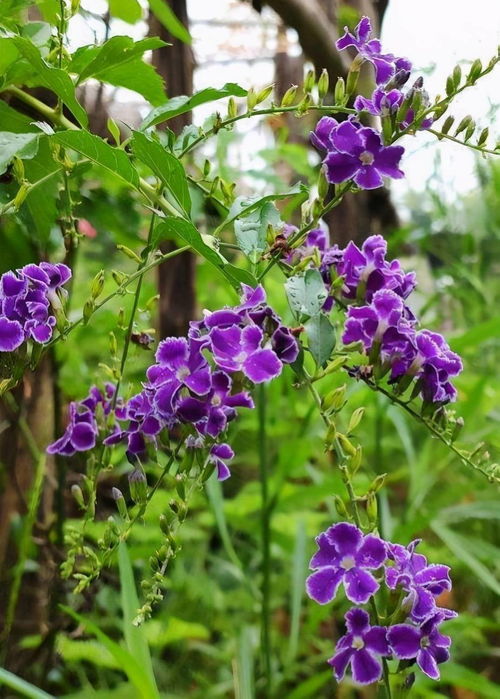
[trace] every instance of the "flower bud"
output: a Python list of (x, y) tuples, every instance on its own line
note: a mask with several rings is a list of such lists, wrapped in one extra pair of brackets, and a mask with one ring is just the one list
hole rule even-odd
[(326, 95), (327, 95), (329, 87), (329, 75), (327, 70), (323, 69), (318, 82), (318, 93), (320, 100), (323, 100)]
[(269, 85), (264, 88), (259, 92), (257, 94), (256, 101), (257, 99), (257, 104), (259, 104), (267, 99), (272, 92), (274, 87), (274, 84), (270, 84), (272, 85)]
[(297, 94), (298, 86), (293, 84), (285, 93), (281, 101), (281, 107), (287, 107), (293, 105)]
[(467, 77), (467, 83), (471, 84), (475, 83), (478, 78), (483, 70), (481, 61), (477, 58), (472, 64)]
[(81, 509), (85, 509), (85, 503), (83, 493), (79, 485), (75, 484), (74, 483), (71, 487), (71, 493), (76, 502)]
[(210, 160), (206, 159), (205, 160), (203, 168), (203, 177), (206, 179), (208, 176), (210, 172), (211, 168), (211, 164)]
[(453, 76), (448, 76), (447, 80), (446, 81), (446, 95), (449, 97), (453, 94), (455, 90), (455, 86), (453, 78)]
[(490, 128), (486, 127), (481, 132), (479, 136), (477, 145), (481, 147), (484, 146), (487, 141), (489, 134), (489, 129)]
[(130, 473), (128, 477), (131, 497), (136, 504), (144, 504), (147, 500), (147, 482), (146, 477), (142, 470), (136, 469)]
[(328, 193), (329, 189), (329, 183), (326, 177), (326, 170), (324, 166), (322, 166), (319, 173), (318, 182), (318, 193), (319, 197), (323, 202), (326, 197)]
[(347, 437), (347, 436), (341, 433), (338, 433), (338, 438), (344, 451), (350, 456), (354, 456), (356, 453), (356, 447), (352, 443)]
[(254, 109), (257, 103), (257, 96), (253, 87), (252, 87), (248, 90), (247, 95), (247, 110), (250, 112)]
[(141, 258), (133, 251), (127, 246), (120, 244), (116, 246), (119, 251), (123, 252), (126, 256), (135, 261), (138, 263), (142, 262)]
[(116, 357), (117, 353), (117, 342), (115, 334), (111, 331), (110, 330), (109, 337), (109, 342), (110, 354), (112, 357)]
[(346, 98), (350, 97), (356, 89), (359, 77), (360, 68), (364, 60), (358, 55), (354, 60), (351, 65), (347, 76), (346, 87)]
[(455, 120), (454, 116), (449, 115), (444, 122), (441, 128), (441, 133), (446, 134), (448, 133), (452, 126)]
[(343, 501), (338, 495), (334, 495), (334, 501), (336, 510), (342, 520), (347, 520), (348, 518), (348, 514), (347, 510)]
[(374, 493), (378, 492), (383, 486), (385, 483), (387, 477), (387, 473), (385, 473), (377, 476), (372, 483), (370, 487), (370, 492)]
[(356, 448), (356, 453), (350, 458), (349, 465), (350, 471), (352, 475), (355, 475), (359, 468), (361, 464), (362, 458), (362, 447), (358, 445)]
[(327, 411), (331, 411), (338, 412), (343, 407), (345, 403), (346, 386), (345, 384), (329, 392), (322, 400), (322, 409)]
[(84, 324), (86, 324), (92, 315), (95, 309), (95, 305), (93, 300), (89, 299), (85, 302), (83, 310), (83, 318)]
[(93, 300), (97, 299), (102, 292), (104, 286), (105, 278), (105, 274), (102, 268), (95, 276), (91, 284), (91, 296)]
[(474, 121), (472, 121), (468, 126), (465, 132), (464, 137), (464, 141), (466, 142), (471, 138), (475, 131), (476, 126)]
[(107, 118), (107, 128), (114, 140), (117, 146), (120, 146), (121, 136), (120, 131), (118, 126), (112, 118)]
[(111, 274), (113, 279), (118, 286), (120, 286), (127, 280), (128, 276), (122, 272), (117, 270), (112, 270)]
[(297, 106), (297, 113), (302, 116), (302, 115), (306, 114), (310, 107), (313, 103), (312, 97), (308, 92)]
[(459, 436), (464, 426), (464, 420), (461, 416), (456, 420), (455, 424), (451, 437), (451, 441), (454, 442)]
[[(233, 97), (230, 97), (228, 103), (228, 118), (233, 119), (237, 117), (238, 112), (236, 103)], [(210, 165), (209, 161), (207, 159), (205, 162), (205, 167), (207, 163)], [(208, 174), (208, 170), (207, 173), (205, 174)]]
[(453, 82), (456, 89), (460, 84), (462, 76), (462, 71), (460, 65), (456, 65), (452, 74)]
[(471, 123), (473, 123), (473, 121), (471, 115), (466, 115), (461, 121), (458, 126), (456, 130), (454, 135), (457, 136), (463, 131), (468, 128)]
[(373, 492), (369, 492), (367, 496), (366, 509), (367, 515), (371, 523), (376, 524), (378, 516), (378, 508), (376, 496)]
[(129, 520), (128, 512), (124, 497), (120, 489), (113, 487), (111, 493), (113, 498), (115, 502), (119, 513), (123, 520)]
[(352, 434), (361, 421), (363, 417), (365, 410), (364, 406), (356, 409), (351, 416), (350, 420), (348, 425), (347, 434)]
[(316, 77), (314, 69), (310, 69), (306, 74), (303, 85), (303, 89), (306, 94), (310, 94), (314, 86), (316, 81)]
[(342, 367), (347, 359), (347, 355), (340, 355), (327, 364), (326, 368), (323, 372), (323, 375), (327, 375), (335, 372)]

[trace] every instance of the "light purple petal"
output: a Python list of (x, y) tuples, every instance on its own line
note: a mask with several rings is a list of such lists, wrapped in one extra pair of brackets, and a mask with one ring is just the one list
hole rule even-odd
[(329, 566), (321, 568), (317, 571), (309, 576), (306, 581), (306, 587), (309, 597), (320, 604), (326, 604), (331, 601), (335, 596), (338, 588), (343, 576), (343, 571)]
[(368, 190), (379, 188), (383, 185), (383, 180), (377, 169), (372, 165), (363, 165), (354, 176), (354, 181), (360, 188)]
[(373, 594), (375, 594), (379, 588), (379, 585), (371, 573), (359, 568), (354, 568), (347, 571), (344, 577), (344, 585), (347, 598), (351, 601), (358, 604), (363, 604), (367, 602)]
[(352, 672), (354, 681), (361, 685), (366, 685), (371, 684), (379, 680), (382, 675), (382, 667), (381, 662), (365, 649), (354, 651), (351, 662)]
[(429, 677), (434, 680), (440, 680), (440, 674), (435, 657), (432, 653), (429, 648), (424, 648), (419, 650), (417, 654), (416, 659), (418, 665), (423, 672)]
[(356, 563), (359, 567), (374, 569), (378, 568), (382, 565), (386, 558), (386, 544), (378, 537), (372, 534), (365, 536), (364, 540), (356, 555)]
[(255, 352), (246, 359), (243, 363), (243, 370), (247, 377), (255, 383), (262, 383), (270, 380), (276, 377), (281, 373), (282, 365), (274, 351), (267, 349), (263, 349)]
[(328, 662), (332, 667), (337, 681), (341, 681), (349, 664), (354, 653), (354, 650), (351, 648), (345, 648), (337, 651), (334, 656), (329, 659)]

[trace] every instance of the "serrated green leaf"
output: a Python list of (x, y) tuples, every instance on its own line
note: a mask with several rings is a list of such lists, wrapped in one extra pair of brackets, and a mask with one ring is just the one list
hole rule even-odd
[(81, 125), (85, 127), (89, 124), (86, 112), (76, 99), (74, 85), (68, 74), (63, 70), (49, 66), (43, 59), (37, 47), (27, 38), (16, 36), (10, 36), (0, 38), (0, 56), (5, 49), (10, 50), (13, 45), (20, 56), (26, 60), (32, 69), (29, 79), (30, 86), (43, 86), (53, 91), (69, 109)]
[(26, 179), (35, 186), (29, 190), (21, 210), (21, 216), (26, 217), (28, 229), (35, 233), (39, 243), (44, 246), (47, 242), (58, 217), (58, 175), (62, 170), (61, 166), (54, 161), (49, 144), (47, 139), (41, 139), (37, 155), (32, 159), (24, 163), (25, 175)]
[(124, 151), (113, 147), (97, 136), (85, 131), (68, 131), (56, 132), (51, 138), (51, 140), (65, 147), (75, 151), (119, 177), (129, 185), (138, 188), (139, 180), (137, 172)]
[(191, 209), (191, 204), (186, 173), (180, 161), (165, 149), (158, 141), (153, 141), (142, 132), (134, 132), (131, 143), (132, 150), (135, 156), (151, 169), (169, 191), (179, 210), (189, 217)]
[(142, 57), (145, 51), (151, 50), (166, 45), (161, 39), (151, 37), (136, 42), (128, 36), (114, 36), (99, 47), (88, 46), (83, 47), (76, 52), (68, 70), (79, 74), (78, 84), (92, 77), (98, 80), (106, 80), (105, 75), (110, 70), (130, 63)]
[(187, 29), (176, 16), (168, 4), (163, 0), (148, 0), (149, 6), (151, 11), (168, 32), (174, 37), (185, 43), (191, 44), (192, 39)]
[(155, 230), (155, 236), (171, 239), (179, 238), (190, 246), (229, 280), (235, 290), (240, 291), (240, 286), (242, 282), (256, 287), (257, 282), (251, 273), (228, 264), (226, 259), (217, 251), (205, 243), (202, 237), (193, 224), (187, 220), (175, 217), (167, 217), (159, 223)]
[(32, 159), (36, 154), (38, 149), (40, 134), (34, 133), (17, 133), (4, 131), (0, 133), (0, 174), (4, 173), (12, 159), (16, 157), (23, 159)]
[(335, 346), (336, 340), (335, 329), (327, 316), (323, 313), (319, 313), (308, 320), (304, 327), (307, 335), (309, 349), (318, 367), (321, 367), (328, 361)]
[(323, 280), (319, 271), (315, 269), (308, 269), (304, 275), (290, 277), (285, 284), (287, 295), (291, 309), (301, 319), (304, 317), (312, 317), (318, 315), (327, 297), (327, 292)]
[(280, 214), (275, 205), (267, 201), (260, 206), (250, 211), (248, 215), (236, 219), (234, 223), (235, 234), (238, 245), (244, 254), (249, 258), (252, 263), (256, 263), (259, 260), (267, 245), (266, 237), (268, 226), (277, 227), (281, 224)]
[(164, 105), (158, 107), (149, 113), (141, 125), (141, 131), (150, 127), (164, 122), (176, 116), (190, 111), (200, 105), (214, 101), (229, 96), (237, 96), (242, 97), (246, 96), (247, 91), (234, 83), (226, 83), (223, 87), (218, 89), (210, 87), (196, 93), (190, 97), (184, 95), (173, 97)]
[(134, 24), (142, 18), (142, 8), (138, 0), (108, 0), (109, 10), (112, 17), (120, 19), (130, 24)]

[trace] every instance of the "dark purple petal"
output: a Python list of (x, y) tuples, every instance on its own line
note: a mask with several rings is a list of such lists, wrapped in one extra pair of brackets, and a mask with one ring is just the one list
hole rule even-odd
[(219, 459), (215, 459), (215, 462), (217, 470), (217, 480), (222, 481), (227, 480), (231, 475), (230, 469), (228, 467), (224, 462)]
[(321, 568), (309, 576), (306, 581), (306, 587), (308, 595), (314, 600), (320, 604), (326, 604), (331, 601), (335, 596), (338, 588), (343, 576), (343, 571), (331, 566)]
[(4, 317), (0, 317), (0, 351), (5, 352), (11, 352), (17, 349), (24, 341), (24, 334), (23, 329), (20, 323), (13, 320), (11, 321)]
[(374, 165), (381, 174), (397, 179), (403, 177), (404, 175), (403, 171), (399, 168), (399, 163), (404, 152), (404, 148), (401, 146), (389, 146), (382, 148), (375, 158)]
[(375, 569), (380, 567), (386, 559), (386, 545), (380, 538), (374, 535), (367, 535), (356, 555), (356, 565), (366, 568)]
[(75, 425), (74, 426), (71, 432), (70, 439), (72, 445), (76, 451), (84, 451), (94, 448), (96, 441), (96, 428), (89, 424), (83, 422)]
[(191, 390), (198, 395), (204, 395), (209, 392), (211, 385), (211, 374), (210, 369), (207, 367), (198, 370), (189, 375), (185, 376), (183, 379), (184, 384)]
[(372, 165), (363, 165), (354, 176), (354, 181), (360, 188), (368, 190), (375, 189), (383, 185), (383, 180), (377, 169)]
[(423, 648), (418, 651), (416, 658), (416, 661), (421, 670), (429, 677), (434, 680), (440, 680), (440, 674), (435, 657), (429, 648)]
[(390, 654), (390, 650), (387, 638), (387, 627), (373, 626), (364, 634), (363, 638), (366, 648), (380, 655), (386, 656)]
[(229, 460), (234, 457), (234, 452), (230, 446), (224, 442), (220, 444), (214, 445), (211, 449), (211, 454), (212, 454), (222, 459)]
[(181, 419), (186, 422), (195, 423), (201, 420), (207, 416), (207, 406), (205, 402), (196, 399), (191, 397), (180, 398), (176, 411)]
[(283, 366), (273, 350), (263, 349), (254, 352), (244, 361), (242, 369), (247, 377), (255, 383), (262, 383), (270, 380), (280, 375)]
[(330, 152), (325, 158), (324, 163), (326, 167), (326, 175), (328, 182), (338, 184), (346, 181), (352, 178), (357, 173), (361, 166), (361, 162), (357, 157), (342, 153)]
[(354, 556), (359, 548), (363, 540), (362, 532), (355, 525), (345, 522), (341, 522), (329, 528), (326, 532), (329, 542), (334, 545), (340, 557), (348, 556)]
[(363, 604), (367, 602), (373, 594), (375, 594), (380, 587), (371, 573), (359, 568), (354, 568), (345, 572), (344, 581), (344, 585), (347, 598), (354, 603), (359, 604)]
[(332, 143), (335, 149), (343, 153), (352, 154), (356, 155), (363, 150), (363, 142), (360, 131), (351, 121), (343, 121), (337, 128), (332, 131), (331, 138)]
[(420, 649), (421, 634), (418, 629), (407, 624), (399, 624), (388, 628), (387, 634), (387, 639), (393, 652), (398, 659), (411, 659), (415, 658)]
[(335, 652), (334, 656), (329, 659), (328, 662), (332, 667), (337, 681), (341, 681), (345, 674), (347, 668), (355, 651), (350, 647), (348, 648), (343, 648)]
[(371, 684), (379, 680), (382, 675), (382, 667), (381, 662), (365, 649), (354, 651), (351, 662), (352, 673), (354, 681), (361, 685), (366, 685)]
[(171, 337), (161, 341), (155, 355), (157, 362), (161, 365), (165, 365), (175, 370), (186, 366), (188, 358), (188, 341), (184, 338), (179, 338)]
[(14, 272), (10, 271), (3, 274), (0, 279), (0, 296), (15, 297), (24, 293), (27, 288), (27, 281), (23, 278), (19, 278)]
[(355, 636), (362, 636), (370, 629), (369, 620), (370, 622), (369, 615), (365, 610), (358, 608), (351, 608), (345, 615), (345, 620), (348, 631)]

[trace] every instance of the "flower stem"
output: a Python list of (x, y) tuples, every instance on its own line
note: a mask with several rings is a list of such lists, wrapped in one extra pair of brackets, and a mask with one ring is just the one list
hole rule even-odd
[(271, 656), (270, 633), (270, 605), (271, 583), (270, 552), (270, 523), (271, 513), (269, 501), (268, 476), (268, 466), (266, 436), (266, 394), (264, 385), (260, 384), (258, 388), (257, 401), (258, 423), (258, 448), (261, 491), (261, 534), (262, 556), (262, 592), (261, 615), (261, 647), (262, 659), (265, 681), (265, 696), (269, 697), (271, 693)]

